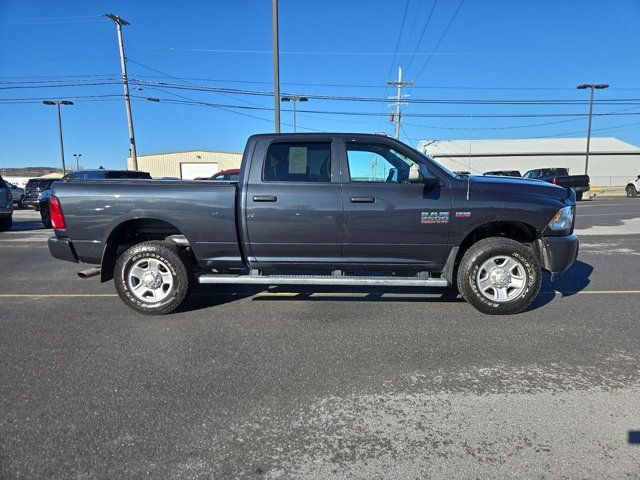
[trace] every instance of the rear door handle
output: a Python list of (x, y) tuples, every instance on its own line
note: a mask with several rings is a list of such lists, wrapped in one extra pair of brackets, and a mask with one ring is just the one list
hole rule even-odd
[(375, 197), (371, 196), (353, 196), (349, 198), (352, 203), (375, 203)]
[(253, 201), (256, 202), (276, 202), (277, 200), (277, 196), (271, 195), (254, 195), (253, 197)]

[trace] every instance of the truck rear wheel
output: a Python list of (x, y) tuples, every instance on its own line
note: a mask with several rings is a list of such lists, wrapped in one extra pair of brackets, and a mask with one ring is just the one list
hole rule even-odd
[(496, 315), (517, 313), (525, 309), (532, 302), (539, 292), (541, 281), (541, 268), (532, 250), (519, 242), (506, 238), (493, 237), (481, 240), (469, 248), (463, 257), (458, 270), (457, 282), (459, 290), (466, 301), (483, 313)]
[(583, 193), (581, 190), (580, 192), (576, 192), (576, 201), (581, 201), (583, 197)]
[(115, 288), (122, 301), (131, 308), (143, 314), (158, 315), (170, 313), (179, 307), (186, 298), (191, 286), (192, 275), (188, 260), (182, 250), (177, 246), (163, 241), (150, 241), (135, 245), (124, 252), (117, 260), (114, 272)]

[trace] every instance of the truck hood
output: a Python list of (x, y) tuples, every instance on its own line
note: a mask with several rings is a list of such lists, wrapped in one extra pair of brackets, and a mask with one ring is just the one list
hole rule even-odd
[(526, 179), (520, 177), (476, 176), (470, 176), (469, 180), (471, 184), (471, 191), (476, 191), (496, 193), (515, 193), (523, 195), (529, 195), (551, 197), (563, 202), (570, 197), (571, 193), (568, 189), (542, 181)]

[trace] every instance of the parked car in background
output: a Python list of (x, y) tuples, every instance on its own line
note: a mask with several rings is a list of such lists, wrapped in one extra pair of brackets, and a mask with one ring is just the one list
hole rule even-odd
[(638, 196), (638, 192), (640, 191), (640, 175), (638, 175), (636, 179), (629, 181), (625, 188), (627, 198), (634, 198)]
[(19, 208), (24, 208), (23, 204), (25, 195), (25, 190), (17, 185), (5, 181), (5, 183), (12, 193), (14, 206), (16, 206)]
[(0, 231), (10, 230), (12, 226), (13, 204), (13, 197), (10, 189), (0, 175)]
[[(147, 172), (139, 171), (95, 169), (97, 170), (82, 170), (71, 172), (56, 181), (61, 182), (68, 182), (96, 180), (137, 179), (151, 179), (151, 175)], [(51, 186), (49, 188), (40, 192), (38, 199), (38, 209), (41, 215), (41, 221), (46, 228), (51, 228), (52, 226), (49, 209), (49, 200), (51, 193)]]
[(41, 192), (50, 189), (52, 183), (60, 179), (50, 178), (33, 178), (28, 181), (25, 187), (25, 190), (23, 204), (26, 208), (31, 207), (38, 212), (39, 209), (38, 198)]
[(229, 170), (224, 170), (217, 173), (210, 177), (210, 180), (215, 181), (238, 181), (239, 176), (240, 172), (240, 169), (227, 169)]
[(578, 201), (582, 199), (584, 193), (590, 190), (590, 177), (587, 175), (569, 175), (568, 168), (553, 167), (555, 168), (545, 168), (529, 170), (523, 176), (524, 178), (531, 179), (535, 179), (544, 181), (567, 188), (570, 188), (576, 192), (576, 198)]
[(485, 176), (499, 176), (518, 177), (522, 177), (521, 172), (517, 170), (499, 170), (497, 171), (489, 171), (482, 174)]

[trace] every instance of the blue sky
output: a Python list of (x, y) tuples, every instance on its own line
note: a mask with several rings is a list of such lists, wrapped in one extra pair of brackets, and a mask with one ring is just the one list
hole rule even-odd
[[(614, 136), (640, 146), (640, 45), (638, 34), (640, 3), (636, 0), (568, 0), (558, 1), (438, 0), (393, 0), (280, 0), (281, 91), (292, 94), (382, 98), (392, 93), (384, 83), (397, 73), (397, 65), (408, 67), (403, 78), (416, 81), (409, 98), (417, 100), (460, 100), (467, 103), (413, 104), (406, 106), (402, 139), (415, 146), (419, 139), (518, 138), (548, 136), (584, 136), (586, 117), (519, 116), (586, 113), (587, 105), (476, 104), (488, 100), (586, 100), (587, 92), (574, 89), (580, 83), (609, 83), (612, 88), (597, 93), (597, 98), (612, 104), (596, 104), (595, 113), (619, 112), (594, 118), (594, 136)], [(163, 1), (112, 1), (94, 2), (1, 0), (0, 9), (0, 109), (0, 167), (60, 164), (55, 108), (42, 105), (41, 98), (97, 97), (72, 99), (76, 104), (62, 110), (67, 162), (73, 162), (72, 153), (81, 153), (84, 167), (124, 167), (128, 149), (128, 137), (121, 85), (116, 83), (120, 71), (114, 23), (98, 16), (112, 11), (132, 23), (124, 30), (130, 78), (152, 83), (132, 92), (141, 97), (132, 103), (139, 154), (197, 148), (241, 151), (248, 134), (273, 131), (272, 110), (220, 109), (204, 105), (148, 102), (145, 97), (272, 109), (273, 98), (263, 95), (193, 91), (193, 86), (218, 87), (264, 92), (272, 91), (271, 0), (175, 2)], [(388, 103), (312, 99), (300, 108), (325, 112), (358, 112), (372, 115), (299, 113), (299, 131), (324, 131), (393, 132)], [(291, 112), (282, 111), (283, 131), (291, 131)], [(157, 81), (181, 84), (188, 89), (158, 87)], [(462, 118), (419, 115), (464, 114)], [(490, 118), (486, 114), (515, 116)]]

